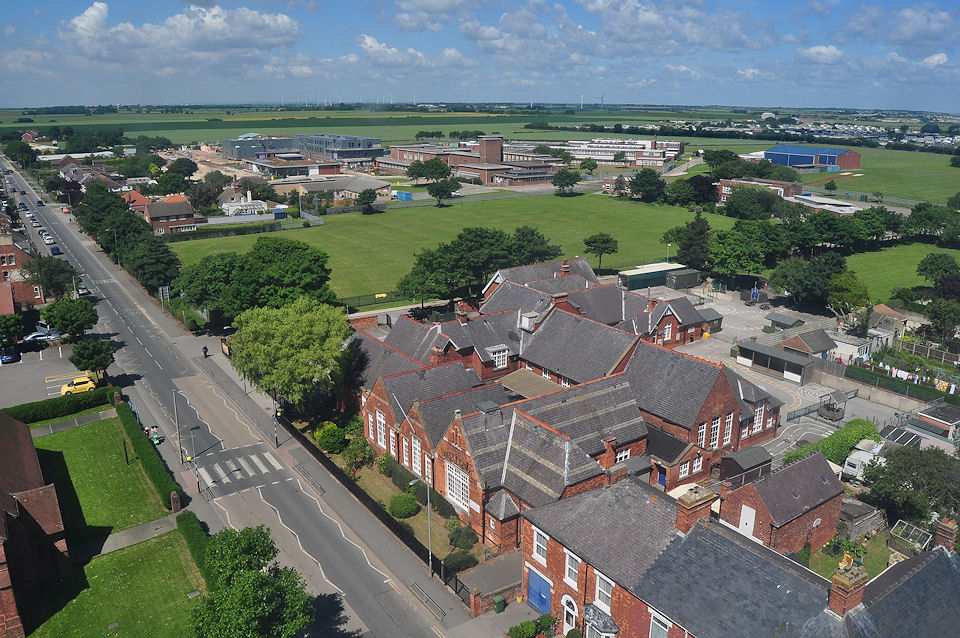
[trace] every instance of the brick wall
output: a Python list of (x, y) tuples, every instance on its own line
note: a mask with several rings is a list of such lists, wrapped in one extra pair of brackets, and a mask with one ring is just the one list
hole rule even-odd
[(377, 315), (372, 315), (372, 316), (357, 318), (352, 318), (348, 321), (353, 328), (366, 331), (377, 328), (379, 324)]
[(6, 555), (6, 543), (0, 543), (0, 638), (22, 638), (25, 634), (19, 614)]
[[(721, 519), (738, 528), (743, 504), (756, 510), (753, 533), (752, 535), (768, 547), (780, 553), (799, 552), (806, 542), (810, 542), (812, 552), (818, 549), (836, 535), (842, 501), (842, 493), (777, 529), (772, 526), (772, 516), (760, 497), (754, 485), (749, 484), (725, 494), (721, 510)], [(819, 525), (814, 525), (819, 518)]]

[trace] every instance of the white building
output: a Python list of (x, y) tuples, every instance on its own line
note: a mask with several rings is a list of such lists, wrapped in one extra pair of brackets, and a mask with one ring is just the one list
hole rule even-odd
[(576, 160), (592, 158), (601, 163), (614, 163), (614, 156), (618, 153), (623, 152), (627, 164), (638, 166), (661, 167), (679, 158), (685, 147), (685, 142), (680, 141), (652, 140), (621, 139), (611, 138), (596, 138), (591, 140), (572, 140), (563, 145), (558, 145), (553, 147), (570, 152)]

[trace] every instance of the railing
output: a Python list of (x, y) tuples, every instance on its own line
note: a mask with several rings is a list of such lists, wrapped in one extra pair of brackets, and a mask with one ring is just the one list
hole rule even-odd
[(442, 620), (445, 616), (445, 612), (422, 588), (417, 582), (410, 580), (410, 589), (424, 604), (438, 620)]
[(325, 494), (325, 490), (314, 476), (303, 465), (296, 463), (292, 468), (298, 473), (318, 491), (321, 495)]
[[(444, 573), (443, 580), (444, 584), (452, 590), (462, 601), (468, 608), (470, 605), (470, 588), (463, 584), (459, 579), (455, 573)], [(445, 568), (443, 571), (446, 572)]]
[(948, 363), (955, 364), (960, 362), (960, 355), (941, 350), (928, 346), (922, 346), (915, 343), (896, 340), (895, 344), (897, 348), (915, 355), (923, 356), (934, 360), (938, 360), (942, 363)]
[[(802, 417), (819, 411), (819, 404), (815, 404), (793, 410), (788, 412), (785, 418), (786, 422), (799, 420)], [(853, 389), (844, 393), (847, 400), (858, 397), (858, 388)]]
[(193, 360), (198, 366), (214, 383), (218, 388), (229, 396), (233, 402), (248, 419), (261, 431), (267, 440), (273, 439), (273, 432), (270, 432), (268, 426), (261, 421), (261, 417), (263, 416), (249, 407), (249, 398), (245, 396), (238, 396), (234, 389), (236, 384), (228, 383), (214, 368), (212, 363), (201, 357), (195, 357)]

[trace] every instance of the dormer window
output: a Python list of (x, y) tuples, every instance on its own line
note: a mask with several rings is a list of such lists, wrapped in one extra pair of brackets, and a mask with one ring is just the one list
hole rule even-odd
[(493, 359), (495, 369), (502, 369), (507, 367), (508, 355), (508, 348), (500, 348), (491, 352)]

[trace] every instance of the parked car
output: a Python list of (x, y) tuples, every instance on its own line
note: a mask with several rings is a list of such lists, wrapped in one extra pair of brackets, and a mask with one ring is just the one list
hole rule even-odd
[(23, 341), (28, 343), (33, 342), (50, 341), (60, 339), (61, 335), (56, 332), (45, 333), (43, 332), (35, 332), (23, 338)]
[(54, 331), (52, 326), (45, 320), (42, 319), (37, 321), (35, 325), (35, 330), (39, 332), (45, 333), (49, 333)]
[(83, 392), (88, 392), (96, 389), (96, 382), (87, 376), (75, 378), (71, 381), (60, 388), (61, 395), (68, 395)]
[(47, 235), (48, 236), (45, 236), (43, 240), (45, 245), (52, 245), (56, 243), (55, 241), (51, 236)]
[(76, 295), (81, 296), (90, 294), (89, 290), (84, 283), (80, 282), (76, 288)]
[(25, 215), (27, 218), (31, 219), (34, 217), (34, 213), (28, 211)]
[(21, 355), (13, 348), (8, 348), (0, 351), (0, 363), (6, 364), (11, 363), (17, 362), (21, 360)]
[(31, 226), (35, 228), (37, 228), (41, 226), (41, 224), (38, 220), (34, 219), (31, 219)]
[(53, 245), (50, 250), (51, 250), (51, 255), (55, 255), (54, 256), (63, 254), (62, 250), (56, 245)]

